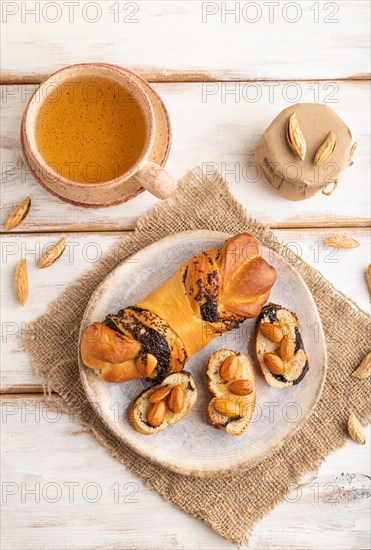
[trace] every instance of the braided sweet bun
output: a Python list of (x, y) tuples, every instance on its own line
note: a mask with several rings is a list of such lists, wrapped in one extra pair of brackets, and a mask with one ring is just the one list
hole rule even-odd
[(246, 319), (258, 316), (268, 297), (276, 279), (276, 271), (260, 255), (257, 241), (250, 233), (243, 233), (228, 239), (222, 248), (212, 248), (196, 255), (181, 265), (174, 277), (153, 292), (138, 304), (123, 309), (116, 315), (108, 315), (103, 323), (93, 323), (83, 333), (80, 350), (82, 360), (86, 366), (95, 369), (100, 378), (109, 382), (121, 382), (140, 377), (159, 383), (170, 374), (182, 370), (188, 358), (221, 334), (235, 328)]

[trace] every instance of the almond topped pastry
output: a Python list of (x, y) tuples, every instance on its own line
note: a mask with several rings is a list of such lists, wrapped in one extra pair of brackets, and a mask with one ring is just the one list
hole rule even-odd
[(305, 376), (309, 368), (308, 358), (304, 350), (303, 342), (300, 331), (300, 323), (295, 313), (291, 312), (279, 305), (270, 303), (263, 308), (258, 320), (256, 342), (256, 352), (259, 363), (264, 376), (269, 385), (279, 388), (292, 386), (299, 383)]
[(135, 430), (146, 435), (154, 434), (164, 430), (169, 425), (176, 424), (186, 416), (195, 404), (197, 397), (197, 392), (194, 380), (188, 372), (184, 372), (171, 374), (161, 383), (143, 391), (139, 395), (131, 406), (129, 412), (129, 420)]
[(246, 355), (240, 353), (236, 353), (230, 350), (223, 349), (217, 351), (210, 357), (206, 371), (208, 380), (209, 389), (213, 397), (210, 402), (207, 409), (207, 414), (209, 423), (218, 429), (225, 427), (228, 434), (235, 435), (240, 435), (244, 433), (248, 426), (252, 417), (255, 407), (256, 400), (255, 387), (255, 378), (252, 365), (249, 359)]

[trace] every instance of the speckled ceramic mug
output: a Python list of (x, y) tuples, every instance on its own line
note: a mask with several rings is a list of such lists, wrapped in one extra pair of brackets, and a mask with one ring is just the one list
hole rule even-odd
[[(105, 195), (113, 188), (120, 186), (126, 180), (135, 177), (142, 186), (158, 198), (164, 199), (170, 196), (176, 189), (176, 182), (172, 175), (161, 167), (147, 160), (151, 151), (155, 140), (156, 128), (155, 118), (152, 106), (146, 95), (129, 74), (112, 65), (91, 63), (69, 66), (55, 73), (42, 82), (29, 101), (23, 117), (21, 133), (22, 148), (26, 160), (37, 180), (55, 195), (60, 196), (61, 187), (65, 193), (73, 195), (74, 202), (89, 202), (93, 201), (98, 205), (100, 201), (104, 202)], [(36, 136), (36, 121), (41, 108), (50, 93), (63, 83), (72, 79), (82, 78), (86, 76), (109, 79), (129, 93), (138, 104), (142, 112), (146, 128), (146, 142), (141, 154), (134, 164), (113, 180), (90, 184), (76, 182), (63, 176), (49, 166), (39, 151)]]

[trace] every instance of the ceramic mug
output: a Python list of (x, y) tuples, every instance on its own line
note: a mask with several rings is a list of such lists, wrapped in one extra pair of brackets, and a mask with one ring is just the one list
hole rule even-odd
[[(98, 204), (104, 194), (117, 187), (127, 180), (134, 177), (142, 186), (158, 198), (165, 199), (172, 195), (176, 188), (176, 182), (172, 175), (163, 168), (148, 160), (156, 135), (156, 125), (154, 112), (151, 103), (144, 92), (129, 74), (112, 65), (91, 63), (87, 64), (72, 65), (56, 72), (42, 82), (29, 101), (23, 117), (21, 133), (22, 148), (26, 161), (39, 182), (60, 197), (59, 188), (62, 187), (66, 191), (81, 196), (85, 196), (87, 202), (94, 202)], [(146, 142), (140, 156), (132, 166), (113, 180), (93, 184), (76, 182), (61, 175), (46, 163), (37, 146), (36, 133), (36, 122), (40, 109), (51, 93), (64, 82), (85, 76), (110, 79), (128, 92), (138, 104), (144, 117), (146, 129)]]

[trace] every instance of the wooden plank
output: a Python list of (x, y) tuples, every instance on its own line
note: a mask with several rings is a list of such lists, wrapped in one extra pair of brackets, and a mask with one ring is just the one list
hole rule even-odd
[[(213, 82), (217, 81), (222, 82), (247, 82), (251, 81), (256, 82), (270, 82), (270, 79), (249, 79), (236, 76), (233, 79), (228, 76), (228, 71), (226, 70), (215, 73), (204, 73), (200, 71), (176, 72), (166, 73), (162, 72), (146, 71), (139, 67), (137, 68), (132, 68), (136, 73), (149, 82), (153, 84), (160, 83), (180, 83)], [(7, 71), (0, 74), (0, 85), (27, 84), (39, 84), (52, 73), (23, 73)], [(361, 74), (341, 77), (330, 78), (332, 82), (352, 81), (369, 81), (371, 77), (370, 73)], [(328, 78), (317, 78), (315, 82), (328, 82)], [(297, 82), (305, 82), (309, 79), (296, 79)], [(291, 82), (291, 80), (280, 80), (283, 82)]]
[[(369, 183), (370, 141), (368, 124), (370, 109), (370, 89), (367, 82), (282, 82), (228, 83), (214, 82), (210, 83), (156, 84), (155, 87), (167, 104), (173, 127), (173, 144), (167, 167), (176, 177), (182, 177), (192, 166), (201, 165), (205, 174), (216, 167), (229, 182), (231, 190), (249, 213), (274, 227), (296, 227), (369, 225), (370, 212), (370, 190)], [(350, 126), (359, 145), (353, 166), (342, 175), (342, 180), (335, 193), (330, 197), (319, 195), (306, 201), (292, 202), (279, 197), (263, 176), (257, 179), (254, 167), (254, 150), (260, 135), (278, 112), (297, 100), (325, 102), (334, 108)], [(35, 86), (20, 84), (2, 86), (2, 183), (3, 220), (26, 195), (32, 195), (33, 207), (28, 219), (15, 231), (92, 231), (133, 229), (137, 219), (158, 201), (146, 191), (126, 204), (106, 209), (82, 209), (62, 202), (50, 195), (37, 184), (22, 162), (19, 143), (19, 127), (24, 108)]]
[[(139, 72), (152, 80), (195, 80), (326, 79), (350, 77), (355, 78), (364, 77), (368, 70), (368, 39), (369, 3), (364, 1), (342, 0), (327, 3), (306, 1), (273, 3), (243, 2), (230, 3), (220, 2), (143, 1), (97, 2), (79, 1), (74, 7), (71, 2), (50, 4), (28, 0), (24, 2), (2, 2), (2, 20), (3, 40), (7, 47), (3, 53), (2, 65), (5, 81), (14, 80), (20, 73), (24, 79), (32, 80), (70, 63), (97, 61), (121, 64)], [(317, 43), (325, 54), (319, 59)]]
[[(50, 244), (56, 242), (60, 235), (30, 235), (18, 234), (2, 236), (1, 240), (2, 262), (1, 296), (2, 310), (2, 352), (1, 391), (9, 393), (32, 393), (42, 391), (41, 383), (31, 367), (28, 355), (20, 349), (20, 338), (26, 338), (25, 324), (46, 311), (49, 303), (53, 300), (68, 286), (84, 273), (93, 268), (96, 262), (110, 250), (114, 250), (123, 235), (118, 233), (88, 234), (68, 234), (67, 250), (60, 261), (51, 267), (43, 270), (37, 268), (36, 263), (41, 252)], [(277, 230), (276, 234), (309, 263), (318, 269), (341, 291), (357, 302), (363, 309), (368, 311), (370, 298), (365, 277), (365, 270), (370, 260), (370, 235), (367, 229), (342, 229), (341, 233), (358, 239), (361, 244), (359, 248), (348, 250), (324, 249), (324, 240), (327, 236), (338, 234), (339, 230), (315, 230)], [(19, 304), (13, 290), (13, 279), (15, 266), (21, 258), (27, 258), (31, 290), (29, 301), (23, 309)], [(19, 329), (21, 336), (16, 336)]]
[[(145, 549), (226, 549), (232, 547), (205, 525), (189, 517), (146, 488), (142, 482), (111, 457), (87, 430), (74, 421), (73, 416), (59, 413), (58, 405), (59, 399), (53, 399), (53, 413), (48, 409), (44, 399), (9, 396), (1, 400), (2, 424), (2, 525), (1, 540), (3, 548), (22, 549), (34, 549), (47, 548), (76, 550), (81, 548), (102, 549), (136, 548)], [(350, 440), (345, 447), (332, 454), (323, 464), (318, 472), (306, 476), (301, 487), (295, 488), (288, 498), (258, 524), (252, 535), (249, 547), (258, 550), (269, 548), (292, 549), (367, 548), (370, 534), (369, 513), (370, 481), (368, 477), (370, 445), (369, 441), (363, 448)]]

